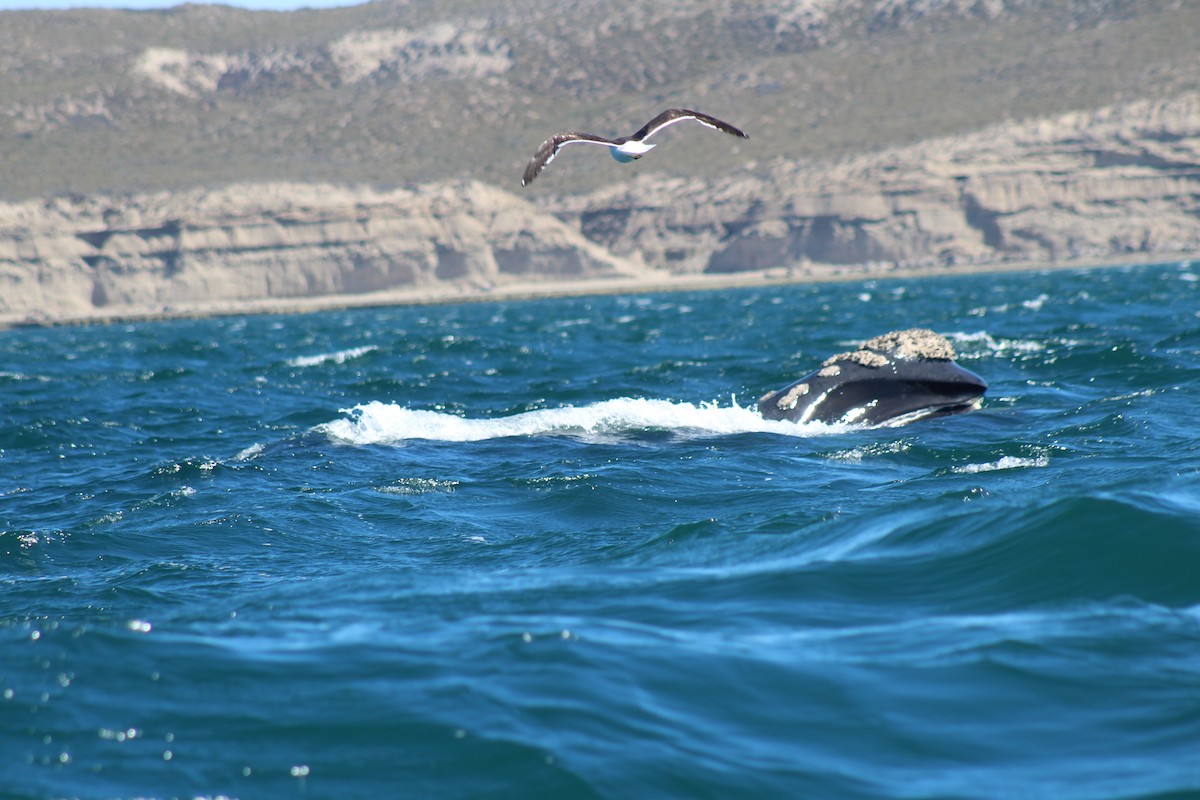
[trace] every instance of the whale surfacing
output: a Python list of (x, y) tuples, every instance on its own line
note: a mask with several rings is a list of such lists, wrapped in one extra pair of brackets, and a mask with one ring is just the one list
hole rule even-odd
[(882, 334), (865, 342), (856, 350), (832, 356), (815, 371), (787, 386), (762, 397), (758, 404), (759, 412), (767, 419), (799, 422), (850, 423), (873, 425), (899, 425), (919, 419), (966, 412), (979, 407), (988, 386), (983, 379), (955, 363), (956, 354), (950, 340), (928, 329), (914, 328)]

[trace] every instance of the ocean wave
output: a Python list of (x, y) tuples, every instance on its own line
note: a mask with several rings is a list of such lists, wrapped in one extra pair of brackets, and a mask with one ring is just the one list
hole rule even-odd
[(960, 351), (960, 359), (969, 359), (995, 355), (1036, 353), (1044, 351), (1047, 347), (1044, 343), (1029, 339), (1017, 339), (997, 338), (985, 331), (977, 332), (952, 332), (946, 334)]
[(392, 484), (380, 487), (376, 487), (375, 491), (383, 494), (406, 495), (414, 495), (434, 493), (451, 492), (457, 489), (460, 485), (460, 481), (450, 480), (442, 480), (431, 478), (402, 478), (397, 480)]
[(993, 462), (966, 465), (953, 467), (950, 471), (960, 474), (974, 474), (993, 471), (1027, 468), (1040, 468), (1049, 466), (1049, 457), (1045, 454), (1040, 454), (1032, 458), (1009, 456), (1004, 456)]
[[(948, 614), (889, 620), (872, 620), (857, 624), (829, 627), (772, 627), (746, 632), (722, 630), (690, 635), (681, 645), (692, 649), (739, 654), (760, 659), (765, 651), (777, 658), (790, 657), (847, 664), (876, 664), (882, 661), (928, 667), (985, 662), (1006, 663), (1027, 671), (1052, 674), (1080, 647), (1091, 639), (1113, 638), (1149, 649), (1158, 631), (1167, 630), (1186, 635), (1191, 625), (1170, 608), (1129, 598), (1105, 602), (1074, 603), (1059, 607), (980, 614)], [(623, 626), (613, 633), (602, 626), (587, 632), (588, 641), (615, 640), (624, 646), (652, 645), (657, 631), (643, 632)], [(1164, 657), (1164, 661), (1182, 666), (1187, 658), (1181, 653)]]
[(262, 443), (256, 443), (246, 448), (245, 448), (234, 456), (233, 461), (237, 462), (250, 461), (262, 455), (265, 449)]
[(1042, 293), (1034, 299), (1023, 301), (1021, 305), (1024, 308), (1036, 311), (1041, 309), (1049, 299), (1049, 295), (1045, 293)]
[(435, 411), (411, 409), (395, 404), (374, 401), (341, 410), (351, 416), (322, 424), (315, 429), (335, 440), (357, 445), (392, 444), (414, 439), (462, 442), (512, 437), (573, 436), (589, 439), (604, 439), (647, 430), (666, 431), (689, 436), (717, 436), (748, 433), (769, 433), (787, 436), (806, 437), (842, 432), (851, 426), (764, 420), (755, 409), (740, 407), (735, 401), (729, 406), (633, 398), (619, 398), (577, 407), (573, 406), (537, 410), (494, 419), (472, 419)]
[(898, 508), (829, 523), (819, 536), (809, 536), (813, 547), (796, 553), (792, 563), (780, 562), (783, 568), (811, 573), (816, 566), (828, 575), (854, 574), (860, 580), (874, 579), (882, 589), (890, 576), (902, 572), (944, 608), (975, 609), (978, 598), (987, 598), (992, 612), (1043, 604), (1105, 601), (1124, 597), (1170, 608), (1195, 604), (1195, 572), (1200, 551), (1196, 543), (1195, 499), (1189, 486), (1154, 492), (1072, 492), (1031, 502), (987, 501), (960, 506), (946, 505), (937, 513)]
[(827, 456), (830, 460), (852, 463), (859, 463), (869, 458), (884, 455), (893, 455), (906, 452), (911, 448), (912, 442), (905, 439), (877, 442), (832, 453)]
[(301, 356), (292, 358), (287, 361), (288, 365), (294, 367), (310, 367), (328, 363), (342, 364), (349, 360), (355, 359), (379, 349), (376, 345), (367, 345), (328, 353), (324, 353), (310, 356)]
[(4, 380), (16, 382), (31, 381), (43, 382), (44, 383), (49, 382), (53, 379), (45, 376), (34, 374), (29, 374), (13, 371), (0, 370), (0, 380)]
[(1008, 314), (1018, 309), (1022, 309), (1036, 312), (1041, 311), (1046, 304), (1052, 298), (1046, 293), (1042, 293), (1033, 298), (1020, 301), (1014, 301), (993, 306), (982, 306), (971, 309), (968, 313), (972, 316), (982, 317), (991, 314)]

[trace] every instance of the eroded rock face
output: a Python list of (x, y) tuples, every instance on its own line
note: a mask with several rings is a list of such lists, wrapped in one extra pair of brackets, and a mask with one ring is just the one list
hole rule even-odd
[(1180, 255), (1200, 252), (1200, 94), (1018, 124), (831, 163), (781, 163), (764, 173), (710, 183), (686, 178), (644, 178), (592, 194), (548, 199), (535, 206), (518, 195), (475, 181), (443, 182), (396, 190), (295, 183), (248, 184), (176, 193), (61, 198), (0, 204), (0, 319), (56, 319), (118, 308), (151, 315), (176, 304), (301, 298), (435, 287), (476, 290), (508, 283), (625, 276), (709, 274), (769, 270), (851, 277), (895, 269)]
[(614, 253), (686, 273), (722, 273), (779, 267), (802, 271), (823, 265), (856, 265), (933, 267), (1020, 261), (1045, 262), (1135, 254), (1182, 253), (1200, 251), (1200, 95), (1189, 94), (1167, 102), (1148, 102), (1043, 120), (995, 127), (970, 135), (889, 150), (836, 163), (779, 164), (765, 177), (742, 177), (711, 185), (685, 180), (638, 180), (627, 186), (559, 201), (559, 216)]
[(304, 184), (243, 185), (189, 193), (68, 199), (0, 205), (0, 312), (37, 318), (78, 315), (96, 308), (117, 307), (150, 311), (179, 303), (304, 297), (443, 285), (483, 288), (510, 280), (534, 281), (633, 274), (638, 270), (559, 222), (503, 190), (470, 182), (426, 186), (416, 190), (379, 191)]

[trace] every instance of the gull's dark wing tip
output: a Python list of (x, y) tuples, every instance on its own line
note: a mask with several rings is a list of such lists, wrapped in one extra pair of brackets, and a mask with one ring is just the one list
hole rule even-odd
[(710, 126), (727, 133), (742, 138), (749, 138), (748, 134), (731, 124), (715, 117), (702, 112), (692, 111), (683, 111), (684, 115), (690, 116), (699, 121)]
[(553, 158), (564, 140), (564, 134), (558, 134), (548, 139), (542, 143), (528, 163), (523, 174), (521, 183), (524, 187), (534, 180), (537, 176)]
[(749, 138), (748, 134), (731, 124), (710, 115), (690, 109), (678, 108), (672, 108), (663, 111), (646, 124), (630, 138), (637, 140), (643, 140), (651, 136), (659, 130), (680, 120), (691, 119), (709, 127), (742, 138)]
[(613, 140), (592, 134), (571, 131), (557, 134), (543, 142), (527, 165), (522, 178), (522, 186), (528, 185), (544, 169), (552, 162), (563, 145), (574, 142), (585, 142), (611, 146), (615, 144)]
[(521, 181), (521, 185), (525, 186), (534, 180), (544, 165), (544, 162), (540, 162), (536, 156), (530, 160), (525, 169)]

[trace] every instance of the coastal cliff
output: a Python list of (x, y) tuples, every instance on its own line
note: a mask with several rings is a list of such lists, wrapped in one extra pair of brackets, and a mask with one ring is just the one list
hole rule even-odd
[(1200, 94), (1187, 94), (1168, 101), (1148, 101), (1029, 122), (994, 126), (968, 135), (944, 138), (834, 162), (784, 163), (774, 166), (765, 179), (740, 178), (714, 182), (646, 178), (584, 196), (564, 199), (556, 213), (616, 255), (682, 273), (722, 273), (783, 267), (794, 273), (923, 267), (1109, 260), (1126, 256), (1171, 256), (1200, 252)]
[(191, 313), (253, 301), (364, 294), (394, 289), (439, 290), (449, 295), (485, 291), (503, 282), (531, 282), (638, 275), (644, 270), (587, 239), (562, 222), (510, 194), (476, 182), (454, 182), (393, 191), (311, 184), (242, 184), (214, 190), (122, 196), (94, 196), (0, 204), (0, 319), (35, 322), (66, 318), (111, 317)]
[(771, 270), (792, 276), (856, 276), (902, 269), (936, 269), (1014, 263), (1079, 263), (1132, 256), (1168, 258), (1200, 252), (1200, 94), (1146, 102), (1018, 124), (832, 162), (777, 163), (764, 175), (709, 181), (648, 175), (592, 194), (544, 199), (536, 205), (512, 193), (474, 181), (446, 182), (395, 190), (299, 183), (238, 184), (215, 190), (34, 200), (0, 204), (0, 319), (10, 322), (188, 313), (266, 300), (348, 296), (402, 290), (452, 297), (485, 295), (506, 286), (620, 279), (667, 284), (674, 277)]

